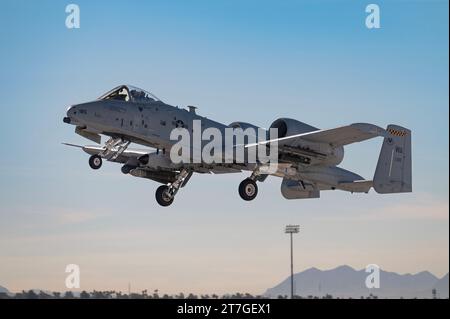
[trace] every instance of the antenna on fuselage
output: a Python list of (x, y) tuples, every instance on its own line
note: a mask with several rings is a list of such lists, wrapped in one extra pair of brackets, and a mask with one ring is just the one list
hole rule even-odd
[(197, 107), (193, 106), (187, 106), (189, 110), (190, 113), (196, 114), (196, 111)]

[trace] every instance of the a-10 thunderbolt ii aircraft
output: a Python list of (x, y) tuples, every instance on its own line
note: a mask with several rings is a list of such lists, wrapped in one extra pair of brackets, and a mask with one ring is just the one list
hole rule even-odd
[[(122, 173), (149, 179), (163, 184), (156, 191), (156, 201), (163, 206), (169, 206), (180, 188), (185, 186), (193, 173), (212, 173), (217, 174), (247, 171), (251, 172), (249, 177), (242, 181), (239, 186), (239, 193), (243, 200), (253, 200), (259, 191), (256, 182), (263, 182), (268, 175), (282, 177), (281, 194), (288, 199), (320, 198), (320, 191), (337, 189), (350, 192), (367, 192), (373, 187), (378, 194), (412, 192), (411, 161), (411, 131), (398, 125), (389, 125), (384, 129), (373, 124), (357, 123), (331, 129), (319, 129), (294, 119), (282, 118), (275, 120), (269, 128), (278, 132), (274, 138), (267, 133), (262, 140), (259, 136), (255, 143), (242, 144), (246, 152), (253, 148), (264, 147), (264, 149), (277, 142), (276, 169), (269, 171), (262, 169), (266, 166), (258, 160), (252, 163), (245, 161), (239, 162), (234, 159), (228, 162), (182, 161), (174, 162), (171, 157), (171, 149), (178, 141), (170, 137), (173, 130), (183, 128), (194, 135), (196, 131), (204, 132), (209, 127), (221, 132), (229, 128), (245, 131), (251, 129), (262, 131), (258, 126), (243, 122), (235, 122), (227, 125), (199, 116), (193, 106), (183, 109), (166, 104), (149, 92), (127, 85), (120, 85), (94, 101), (70, 106), (64, 119), (65, 123), (75, 125), (75, 133), (100, 144), (102, 134), (110, 137), (103, 146), (82, 146), (65, 143), (67, 145), (80, 147), (90, 155), (89, 164), (93, 169), (99, 169), (102, 164), (102, 159), (123, 164)], [(357, 174), (338, 167), (344, 156), (344, 146), (380, 136), (384, 138), (373, 180), (366, 180)], [(133, 150), (128, 148), (130, 142), (153, 148), (154, 151)], [(196, 126), (196, 122), (202, 123)]]

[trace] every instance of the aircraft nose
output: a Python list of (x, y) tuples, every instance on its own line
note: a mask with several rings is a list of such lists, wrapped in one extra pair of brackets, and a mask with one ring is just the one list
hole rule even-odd
[(74, 106), (70, 106), (67, 110), (66, 114), (67, 116), (63, 118), (63, 122), (69, 124), (71, 123), (73, 118), (76, 113), (76, 107)]

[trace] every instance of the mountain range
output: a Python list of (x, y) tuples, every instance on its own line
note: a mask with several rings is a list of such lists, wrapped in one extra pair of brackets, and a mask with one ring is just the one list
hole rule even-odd
[[(368, 274), (364, 269), (360, 270), (356, 270), (349, 266), (344, 265), (333, 269), (327, 270), (322, 270), (315, 268), (310, 268), (304, 271), (294, 274), (294, 291), (295, 295), (305, 297), (313, 296), (316, 297), (323, 297), (330, 294), (333, 298), (355, 298), (368, 297), (371, 295), (381, 298), (434, 298), (433, 290), (435, 290), (437, 298), (449, 298), (449, 275), (448, 273), (440, 279), (427, 271), (420, 272), (416, 274), (401, 274), (380, 270), (380, 288), (367, 288), (365, 284)], [(282, 282), (267, 290), (262, 296), (274, 298), (281, 296), (290, 296), (290, 276)], [(4, 287), (0, 286), (0, 293), (11, 293)], [(35, 293), (40, 293), (36, 289)]]
[[(420, 272), (416, 274), (401, 274), (380, 270), (380, 288), (374, 288), (370, 289), (365, 286), (366, 279), (370, 274), (363, 270), (356, 270), (349, 266), (344, 265), (333, 269), (327, 270), (322, 270), (315, 268), (310, 268), (299, 273), (294, 274), (294, 294), (303, 297), (313, 296), (322, 297), (328, 294), (333, 296), (333, 298), (355, 298), (368, 297), (371, 295), (381, 298), (433, 298), (433, 289), (435, 289), (437, 298), (449, 298), (449, 274), (440, 279), (427, 271)], [(275, 298), (280, 295), (285, 296), (290, 294), (290, 276), (283, 281), (272, 288), (268, 289), (263, 295), (269, 297)]]

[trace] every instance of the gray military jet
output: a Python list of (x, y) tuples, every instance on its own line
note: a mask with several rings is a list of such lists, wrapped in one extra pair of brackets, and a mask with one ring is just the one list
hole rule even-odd
[[(127, 85), (120, 85), (94, 101), (69, 106), (64, 122), (75, 126), (76, 133), (101, 145), (101, 134), (110, 137), (103, 146), (83, 146), (67, 143), (63, 144), (80, 148), (90, 155), (89, 164), (92, 169), (99, 169), (102, 165), (102, 159), (123, 164), (121, 170), (125, 174), (150, 179), (163, 184), (156, 191), (156, 201), (163, 206), (169, 206), (173, 201), (176, 193), (187, 184), (193, 173), (209, 174), (238, 173), (244, 171), (251, 172), (250, 176), (241, 182), (238, 189), (241, 198), (248, 201), (254, 199), (259, 191), (256, 182), (262, 182), (270, 175), (281, 177), (281, 193), (287, 199), (320, 198), (320, 191), (336, 189), (351, 192), (368, 192), (373, 187), (378, 194), (412, 192), (411, 161), (411, 131), (398, 125), (388, 125), (386, 129), (368, 123), (357, 123), (331, 129), (319, 129), (294, 119), (282, 118), (275, 120), (269, 127), (278, 134), (274, 137), (264, 130), (263, 139), (259, 133), (255, 142), (251, 143), (249, 138), (244, 136), (244, 144), (234, 144), (234, 148), (242, 146), (246, 154), (241, 161), (236, 160), (233, 152), (231, 161), (215, 161), (193, 160), (191, 152), (186, 161), (173, 161), (171, 150), (178, 141), (171, 138), (174, 130), (184, 129), (194, 136), (196, 131), (200, 135), (210, 127), (222, 133), (229, 129), (235, 129), (245, 135), (250, 128), (255, 132), (261, 132), (261, 128), (245, 122), (234, 122), (227, 125), (199, 116), (193, 106), (183, 109), (166, 104), (152, 94), (141, 89)], [(373, 179), (367, 180), (357, 174), (336, 166), (342, 162), (344, 155), (344, 146), (369, 139), (382, 136), (384, 139)], [(277, 145), (276, 170), (265, 170), (266, 164), (257, 159), (253, 162), (246, 160), (249, 151), (253, 148), (268, 148), (273, 144)], [(128, 149), (130, 142), (153, 148), (153, 150)], [(200, 147), (204, 146), (206, 142), (201, 140)], [(197, 128), (195, 122), (202, 122)], [(188, 144), (192, 148), (195, 143)]]

